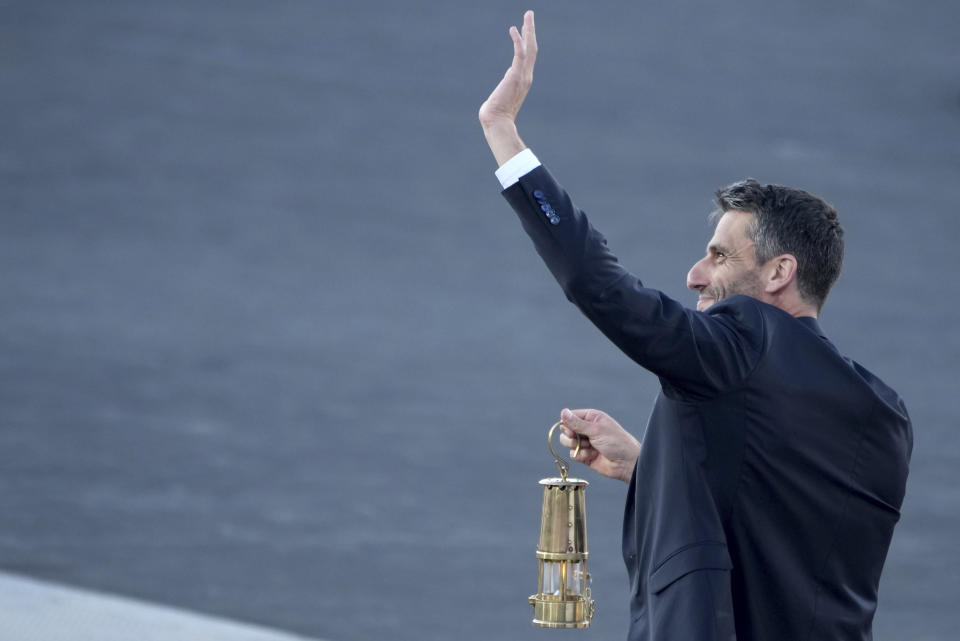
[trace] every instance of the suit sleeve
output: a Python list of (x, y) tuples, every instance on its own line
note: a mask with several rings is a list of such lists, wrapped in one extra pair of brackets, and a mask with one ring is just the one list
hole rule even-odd
[(659, 377), (667, 389), (692, 398), (705, 398), (738, 385), (752, 372), (763, 349), (763, 315), (754, 299), (738, 295), (715, 305), (706, 314), (688, 309), (659, 291), (648, 288), (621, 266), (615, 255), (608, 249), (606, 239), (596, 230), (545, 168), (541, 165), (502, 192), (517, 214), (540, 255), (568, 298), (615, 344), (630, 358)]

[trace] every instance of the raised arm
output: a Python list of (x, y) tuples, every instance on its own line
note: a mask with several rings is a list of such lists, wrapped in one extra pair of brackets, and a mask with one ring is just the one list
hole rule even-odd
[[(624, 353), (661, 378), (666, 388), (686, 396), (705, 398), (741, 382), (752, 370), (762, 346), (755, 343), (758, 332), (742, 330), (763, 323), (757, 304), (717, 305), (709, 315), (691, 311), (659, 291), (646, 287), (621, 266), (601, 235), (544, 166), (538, 163), (504, 187), (503, 194), (516, 212), (535, 247), (569, 299)], [(532, 11), (525, 12), (522, 29), (509, 28), (514, 47), (514, 58), (503, 78), (480, 108), (478, 116), (489, 145), (500, 167), (527, 148), (517, 132), (516, 119), (530, 88), (538, 49)]]
[(533, 73), (537, 52), (537, 45), (534, 21), (534, 12), (529, 10), (525, 13), (521, 31), (512, 25), (509, 30), (514, 46), (514, 55), (511, 65), (498, 85), (479, 109), (479, 119), (487, 141), (499, 166), (526, 148), (518, 133), (516, 125), (516, 117), (532, 85)]

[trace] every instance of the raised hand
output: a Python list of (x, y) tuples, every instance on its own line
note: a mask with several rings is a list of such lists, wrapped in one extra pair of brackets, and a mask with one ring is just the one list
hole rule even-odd
[[(571, 458), (584, 464), (602, 475), (629, 483), (640, 453), (641, 444), (615, 420), (603, 411), (591, 409), (580, 409), (574, 410), (564, 409), (561, 413), (561, 430), (560, 443), (565, 446), (571, 448)], [(580, 434), (580, 450), (577, 456), (573, 457), (573, 449), (576, 444), (574, 433)]]
[(537, 54), (537, 45), (533, 11), (526, 11), (521, 31), (512, 25), (509, 30), (514, 46), (514, 55), (511, 65), (500, 82), (479, 109), (479, 119), (494, 156), (501, 165), (525, 147), (517, 132), (515, 123), (517, 115), (532, 85), (533, 72)]

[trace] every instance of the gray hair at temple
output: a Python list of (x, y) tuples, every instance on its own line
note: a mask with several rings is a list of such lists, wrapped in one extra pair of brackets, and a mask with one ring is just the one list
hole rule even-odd
[(746, 179), (718, 189), (714, 195), (718, 210), (711, 215), (711, 222), (716, 222), (726, 211), (737, 210), (751, 212), (756, 218), (746, 232), (755, 245), (755, 258), (758, 265), (762, 265), (772, 258), (782, 254), (791, 254), (797, 259), (797, 280), (799, 292), (803, 299), (821, 309), (830, 290), (839, 277), (844, 253), (843, 230), (839, 223), (835, 208), (823, 200), (803, 190), (777, 185), (764, 185), (753, 179)]

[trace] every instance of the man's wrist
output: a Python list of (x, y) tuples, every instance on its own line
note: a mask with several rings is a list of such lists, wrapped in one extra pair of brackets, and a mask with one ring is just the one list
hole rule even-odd
[(488, 144), (499, 166), (504, 164), (526, 147), (519, 135), (514, 121), (506, 118), (503, 118), (481, 123)]

